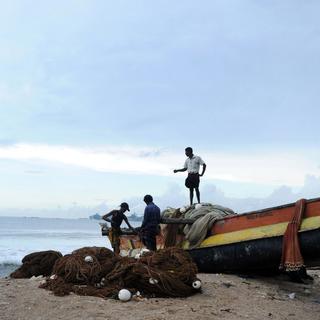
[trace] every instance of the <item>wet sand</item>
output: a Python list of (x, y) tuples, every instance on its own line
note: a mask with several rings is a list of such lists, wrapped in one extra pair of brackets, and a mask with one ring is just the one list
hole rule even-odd
[(28, 319), (41, 320), (69, 319), (75, 320), (84, 319), (89, 320), (124, 319), (129, 320), (146, 319), (150, 320), (173, 319), (193, 320), (210, 319), (286, 319), (294, 320), (309, 319), (320, 319), (320, 270), (312, 270), (308, 273), (314, 277), (314, 282), (309, 284), (299, 284), (286, 281), (284, 277), (261, 277), (247, 278), (234, 275), (212, 274), (198, 274), (202, 281), (203, 293), (186, 298), (171, 299), (157, 298), (136, 301), (122, 302), (110, 299), (106, 300), (101, 298), (80, 296), (74, 294), (63, 297), (54, 296), (50, 291), (38, 288), (40, 280), (24, 279), (20, 280), (14, 279), (0, 279), (0, 319), (24, 320)]

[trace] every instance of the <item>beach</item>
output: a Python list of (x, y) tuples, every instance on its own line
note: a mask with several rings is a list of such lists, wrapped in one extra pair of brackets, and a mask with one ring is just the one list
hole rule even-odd
[(203, 292), (187, 298), (156, 298), (133, 300), (126, 302), (122, 302), (112, 299), (105, 299), (87, 296), (80, 296), (73, 294), (62, 297), (55, 296), (49, 291), (38, 288), (41, 279), (0, 279), (0, 320), (22, 320), (29, 319), (40, 320), (55, 319), (74, 320), (84, 319), (88, 320), (117, 319), (135, 320), (142, 319), (154, 320), (175, 319), (193, 320), (206, 319), (288, 319), (292, 320), (311, 319), (319, 319), (320, 309), (320, 270), (309, 270), (308, 273), (314, 277), (313, 283), (301, 284), (289, 282), (285, 276), (269, 277), (250, 277), (221, 274), (199, 274), (202, 284)]
[(21, 264), (22, 257), (28, 253), (41, 250), (56, 249), (64, 254), (88, 244), (92, 246), (109, 245), (106, 237), (101, 237), (100, 229), (97, 222), (87, 220), (44, 219), (32, 218), (2, 218), (0, 241), (0, 319), (9, 320), (45, 320), (66, 319), (73, 320), (86, 319), (118, 319), (133, 320), (143, 319), (154, 320), (171, 319), (175, 320), (226, 319), (319, 319), (320, 309), (320, 270), (307, 270), (314, 278), (313, 283), (303, 284), (289, 282), (286, 276), (267, 277), (255, 276), (242, 276), (223, 274), (197, 274), (202, 281), (202, 293), (185, 298), (144, 298), (127, 302), (111, 299), (105, 299), (89, 296), (80, 296), (73, 294), (62, 297), (54, 296), (52, 292), (38, 287), (42, 278), (30, 279), (15, 279), (3, 278)]

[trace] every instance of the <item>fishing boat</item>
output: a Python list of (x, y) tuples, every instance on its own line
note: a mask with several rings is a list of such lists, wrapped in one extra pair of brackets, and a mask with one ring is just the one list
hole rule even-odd
[[(284, 235), (289, 224), (293, 219), (296, 209), (296, 203), (291, 203), (283, 205), (256, 211), (249, 212), (225, 217), (217, 220), (209, 231), (206, 237), (198, 247), (190, 249), (187, 241), (180, 241), (182, 247), (188, 251), (197, 265), (200, 272), (216, 273), (225, 272), (231, 273), (248, 272), (270, 272), (278, 271), (282, 253)], [(300, 246), (300, 250), (306, 267), (313, 267), (320, 266), (320, 198), (316, 198), (305, 201), (301, 222), (299, 226), (298, 238)], [(124, 233), (121, 237), (121, 249), (128, 251), (143, 247), (137, 235), (127, 234)], [(163, 223), (192, 223), (192, 221), (183, 221), (183, 219), (163, 219)], [(160, 248), (163, 247), (164, 240), (161, 234), (157, 239), (157, 243)], [(106, 230), (101, 232), (106, 235)]]

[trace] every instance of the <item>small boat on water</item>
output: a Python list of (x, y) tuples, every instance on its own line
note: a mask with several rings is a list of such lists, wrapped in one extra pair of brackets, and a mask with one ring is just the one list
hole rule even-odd
[[(279, 265), (281, 260), (284, 235), (289, 224), (292, 220), (294, 216), (296, 208), (296, 203), (292, 203), (256, 211), (228, 216), (217, 220), (209, 231), (206, 237), (198, 247), (189, 250), (187, 241), (180, 242), (182, 247), (188, 251), (197, 265), (200, 272), (216, 273), (223, 272), (235, 273), (248, 272), (274, 272), (279, 270)], [(306, 200), (300, 225), (298, 235), (301, 253), (306, 267), (313, 267), (320, 266), (320, 198)], [(124, 233), (121, 237), (121, 250), (130, 250), (143, 247), (138, 236)], [(158, 247), (163, 247), (164, 240), (161, 234), (157, 239)], [(193, 221), (184, 221), (181, 219), (177, 219), (176, 223), (185, 224)], [(172, 219), (167, 220), (163, 219), (163, 223), (175, 223)], [(106, 236), (106, 229), (102, 229), (102, 234)]]

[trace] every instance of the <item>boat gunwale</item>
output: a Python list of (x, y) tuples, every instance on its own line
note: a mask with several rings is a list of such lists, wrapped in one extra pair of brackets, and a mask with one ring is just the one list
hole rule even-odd
[[(273, 207), (266, 208), (258, 210), (251, 211), (242, 213), (235, 213), (235, 215), (231, 215), (220, 218), (217, 219), (216, 222), (226, 220), (232, 219), (240, 217), (247, 216), (253, 214), (260, 214), (271, 211), (284, 209), (287, 208), (294, 207), (296, 203), (297, 202), (292, 202), (294, 203), (290, 203)], [(320, 197), (316, 198), (314, 198), (306, 200), (306, 204), (312, 203), (315, 202), (320, 202)]]

